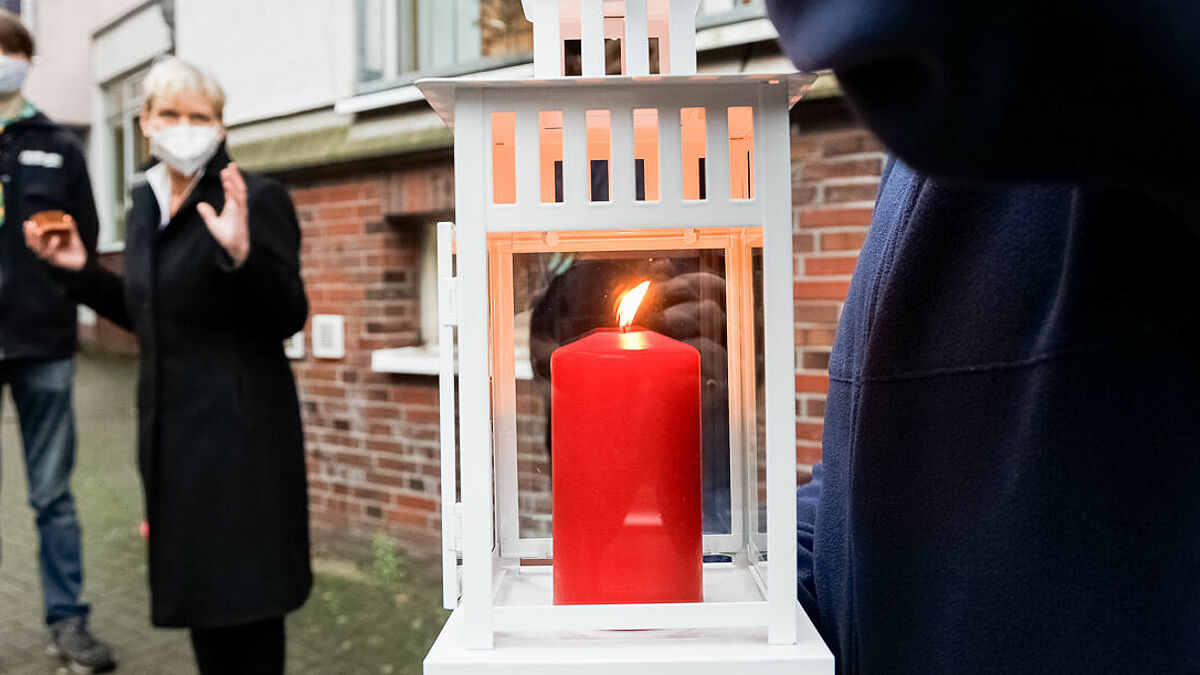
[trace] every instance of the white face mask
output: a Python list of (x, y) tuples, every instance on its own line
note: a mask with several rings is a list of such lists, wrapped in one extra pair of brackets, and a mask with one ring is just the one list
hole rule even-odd
[(0, 54), (0, 94), (7, 94), (19, 91), (22, 87), (27, 75), (30, 65), (29, 61)]
[(180, 124), (162, 128), (151, 133), (150, 138), (150, 150), (153, 155), (183, 175), (190, 176), (206, 165), (215, 154), (221, 142), (221, 137), (216, 126), (203, 126), (184, 124)]

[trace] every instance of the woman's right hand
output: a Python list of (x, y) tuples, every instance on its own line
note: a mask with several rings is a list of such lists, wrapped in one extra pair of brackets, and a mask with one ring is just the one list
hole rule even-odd
[(58, 267), (75, 271), (81, 270), (87, 262), (87, 252), (71, 215), (64, 214), (60, 223), (41, 226), (34, 220), (25, 220), (24, 229), (27, 246), (43, 260)]

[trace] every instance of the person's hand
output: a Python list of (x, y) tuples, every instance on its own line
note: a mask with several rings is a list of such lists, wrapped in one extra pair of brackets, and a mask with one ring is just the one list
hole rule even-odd
[(248, 221), (247, 190), (242, 176), (235, 163), (230, 163), (220, 174), (225, 193), (225, 202), (222, 212), (218, 215), (209, 203), (199, 203), (197, 209), (213, 237), (226, 250), (236, 267), (240, 267), (249, 254), (250, 244)]
[(58, 222), (40, 222), (31, 219), (24, 222), (24, 231), (27, 246), (39, 257), (45, 261), (58, 267), (75, 271), (82, 269), (86, 263), (88, 254), (72, 218), (69, 214), (64, 214)]

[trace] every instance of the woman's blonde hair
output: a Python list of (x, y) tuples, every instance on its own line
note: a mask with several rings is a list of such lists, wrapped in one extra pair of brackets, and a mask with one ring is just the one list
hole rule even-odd
[(223, 121), (223, 111), (225, 103), (225, 93), (216, 78), (208, 71), (194, 64), (177, 57), (168, 57), (155, 63), (147, 74), (143, 82), (144, 98), (143, 113), (150, 113), (156, 97), (166, 97), (185, 90), (193, 90), (201, 93), (212, 103), (217, 121)]

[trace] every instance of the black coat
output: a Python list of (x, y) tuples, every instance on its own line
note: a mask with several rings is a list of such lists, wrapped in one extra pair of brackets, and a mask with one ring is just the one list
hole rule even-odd
[(168, 224), (160, 230), (159, 206), (148, 184), (135, 188), (128, 221), (124, 280), (91, 261), (70, 283), (79, 299), (138, 335), (141, 371), (138, 386), (139, 460), (150, 528), (149, 565), (153, 624), (160, 626), (212, 627), (233, 625), (281, 615), (302, 605), (311, 587), (306, 480), (300, 413), (293, 376), (281, 342), (304, 326), (308, 305), (299, 271), (300, 231), (287, 190), (274, 181), (246, 173), (251, 250), (244, 264), (236, 270), (199, 215), (195, 204), (206, 201), (219, 212), (225, 203), (219, 172), (230, 161), (223, 148)]
[(35, 213), (45, 210), (63, 210), (73, 217), (85, 245), (90, 252), (95, 250), (98, 232), (98, 223), (85, 161), (77, 140), (71, 133), (38, 112), (31, 117), (10, 122), (0, 135), (0, 183), (3, 189), (5, 214), (0, 227), (0, 361), (70, 357), (74, 353), (77, 339), (76, 306), (52, 273), (25, 244), (22, 223)]

